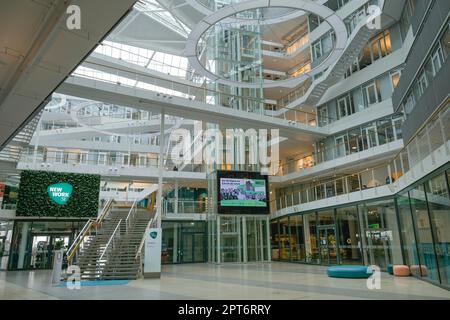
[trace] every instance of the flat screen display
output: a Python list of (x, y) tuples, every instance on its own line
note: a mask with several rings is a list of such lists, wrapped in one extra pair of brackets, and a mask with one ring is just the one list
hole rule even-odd
[(257, 179), (244, 179), (222, 178), (220, 180), (221, 206), (226, 207), (266, 207), (267, 202), (266, 187), (265, 180)]
[(219, 213), (229, 213), (234, 214), (238, 213), (247, 214), (264, 214), (268, 213), (268, 185), (267, 177), (263, 176), (258, 173), (248, 172), (218, 172), (218, 205)]

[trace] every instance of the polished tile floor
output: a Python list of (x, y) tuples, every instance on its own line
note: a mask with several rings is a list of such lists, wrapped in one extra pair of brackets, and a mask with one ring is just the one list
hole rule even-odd
[(404, 299), (450, 299), (450, 292), (428, 283), (411, 277), (405, 278), (397, 278), (382, 272), (381, 289), (377, 290), (367, 290), (365, 279), (335, 279), (327, 277), (325, 267), (272, 262), (268, 263), (242, 265), (234, 264), (223, 265), (205, 264), (174, 265), (164, 266), (161, 279), (146, 279), (131, 281), (127, 284), (117, 285), (82, 286), (80, 290), (71, 290), (65, 287), (54, 287), (50, 284), (51, 272), (47, 271), (32, 271), (0, 272), (0, 299), (265, 299)]

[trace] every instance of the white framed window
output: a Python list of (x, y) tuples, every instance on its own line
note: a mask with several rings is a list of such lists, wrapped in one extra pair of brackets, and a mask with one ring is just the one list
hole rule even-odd
[(97, 160), (98, 165), (106, 165), (107, 163), (107, 153), (105, 152), (99, 152), (98, 155), (98, 162)]
[(366, 95), (366, 101), (369, 106), (380, 102), (380, 101), (376, 84), (377, 83), (373, 82), (365, 87)]
[(391, 75), (391, 81), (393, 91), (397, 86), (400, 81), (401, 76), (401, 72), (400, 70), (396, 70), (396, 71), (391, 72), (390, 77)]
[(328, 110), (327, 106), (323, 106), (325, 107), (319, 108), (319, 114), (320, 124), (323, 125), (327, 125), (329, 123), (328, 118)]
[(428, 81), (426, 75), (427, 74), (423, 71), (421, 71), (421, 73), (418, 79), (418, 86), (420, 95), (423, 95), (425, 91), (428, 86)]
[(336, 152), (334, 154), (336, 159), (337, 158), (345, 156), (346, 156), (348, 148), (347, 147), (347, 142), (346, 144), (347, 139), (346, 135), (341, 135), (343, 136), (336, 137), (335, 140), (335, 148)]
[(379, 145), (378, 137), (377, 128), (376, 126), (369, 126), (371, 127), (364, 128), (363, 131), (366, 137), (367, 141), (368, 148), (372, 148)]
[(130, 155), (127, 153), (122, 153), (121, 155), (122, 161), (122, 165), (127, 166), (129, 165)]
[(128, 119), (132, 119), (132, 109), (128, 108), (126, 108), (125, 118)]
[(431, 58), (433, 69), (433, 77), (435, 77), (441, 68), (442, 66), (443, 59), (443, 55), (442, 50), (440, 44), (438, 44), (433, 53)]
[(64, 151), (55, 151), (55, 161), (53, 162), (58, 163), (63, 163), (64, 161)]
[(86, 152), (81, 152), (83, 153), (78, 153), (77, 158), (78, 165), (79, 164), (87, 164), (88, 158), (88, 153)]
[(346, 97), (345, 97), (338, 99), (338, 106), (339, 118), (342, 118), (347, 116), (348, 115), (347, 108), (347, 101)]
[(413, 94), (411, 93), (413, 92), (409, 92), (405, 102), (404, 105), (404, 110), (405, 114), (410, 114), (413, 109), (415, 105), (415, 99)]
[(146, 167), (147, 162), (147, 158), (145, 154), (139, 154), (139, 164), (138, 162), (139, 167)]
[(316, 41), (318, 42), (314, 43), (312, 47), (313, 55), (314, 61), (322, 56), (322, 45), (321, 41)]

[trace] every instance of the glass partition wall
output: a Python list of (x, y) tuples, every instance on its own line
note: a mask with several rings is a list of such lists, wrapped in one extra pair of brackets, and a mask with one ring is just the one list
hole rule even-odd
[(290, 249), (288, 242), (289, 240), (284, 237), (286, 230), (278, 230), (279, 225), (277, 223), (277, 230), (272, 230), (272, 238), (270, 237), (272, 225), (270, 225), (268, 216), (234, 215), (215, 215), (208, 220), (208, 238), (209, 262), (219, 263), (232, 262), (237, 263), (258, 262), (269, 261), (271, 252), (278, 257), (283, 256), (287, 257), (291, 255), (281, 248), (271, 247), (271, 242), (283, 243), (285, 247)]
[(376, 265), (385, 272), (389, 264), (404, 264), (409, 265), (412, 275), (446, 287), (450, 289), (450, 193), (449, 189), (450, 171), (450, 163), (393, 197), (369, 201), (313, 212), (297, 213), (270, 221), (272, 260), (328, 265), (341, 264), (353, 264)]

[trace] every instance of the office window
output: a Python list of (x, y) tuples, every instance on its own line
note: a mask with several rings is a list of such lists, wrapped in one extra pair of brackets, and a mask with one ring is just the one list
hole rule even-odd
[(435, 77), (441, 68), (442, 67), (443, 59), (443, 55), (442, 50), (440, 44), (438, 44), (436, 48), (433, 51), (432, 57), (431, 58), (433, 70), (433, 77)]
[(321, 41), (317, 41), (319, 42), (314, 43), (312, 47), (313, 55), (314, 61), (322, 56), (322, 46)]
[(420, 88), (420, 93), (422, 96), (428, 86), (428, 81), (426, 75), (426, 73), (422, 70), (418, 80), (419, 90)]
[(395, 89), (400, 81), (401, 76), (401, 72), (397, 70), (398, 71), (391, 72), (391, 80), (393, 89)]
[(84, 152), (83, 153), (79, 153), (77, 156), (77, 162), (80, 164), (87, 164), (88, 154), (89, 153)]
[(443, 51), (444, 59), (447, 59), (450, 53), (450, 23), (449, 21), (441, 39), (441, 44)]
[(369, 106), (380, 102), (381, 100), (381, 95), (379, 89), (379, 88), (376, 83), (376, 82), (370, 84), (365, 87), (366, 101)]
[(98, 155), (98, 165), (106, 165), (107, 155), (105, 152), (100, 152)]

